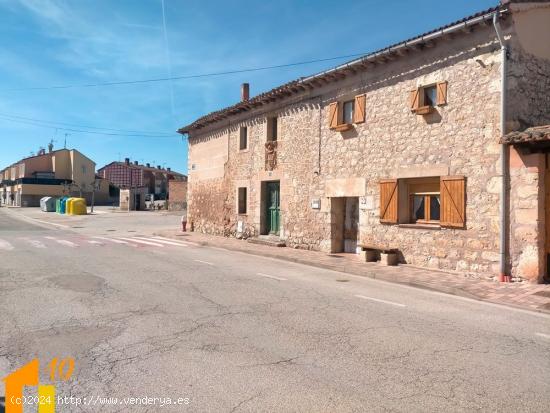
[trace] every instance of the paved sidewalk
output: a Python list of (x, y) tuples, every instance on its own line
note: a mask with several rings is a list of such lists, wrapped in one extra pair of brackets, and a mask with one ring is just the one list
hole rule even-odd
[(419, 268), (404, 264), (394, 267), (388, 267), (375, 263), (362, 262), (357, 255), (349, 254), (328, 254), (320, 252), (253, 244), (243, 240), (209, 235), (193, 232), (183, 233), (177, 230), (156, 231), (155, 235), (160, 235), (198, 244), (211, 246), (294, 262), (361, 276), (423, 288), (464, 297), (536, 311), (550, 313), (550, 284), (540, 285), (525, 283), (501, 283), (494, 281), (469, 277), (460, 274)]

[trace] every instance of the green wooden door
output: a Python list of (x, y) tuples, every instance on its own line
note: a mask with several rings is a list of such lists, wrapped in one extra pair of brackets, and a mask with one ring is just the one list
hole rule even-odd
[(280, 193), (279, 182), (268, 182), (267, 185), (267, 204), (266, 202), (267, 208), (267, 229), (269, 234), (273, 234), (278, 235), (280, 226)]

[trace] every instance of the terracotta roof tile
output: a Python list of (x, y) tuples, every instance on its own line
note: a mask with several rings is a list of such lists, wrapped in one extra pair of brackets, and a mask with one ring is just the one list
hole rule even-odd
[(532, 143), (539, 142), (550, 141), (550, 125), (545, 125), (543, 126), (532, 127), (522, 131), (517, 131), (511, 132), (507, 134), (500, 139), (500, 144), (513, 144)]

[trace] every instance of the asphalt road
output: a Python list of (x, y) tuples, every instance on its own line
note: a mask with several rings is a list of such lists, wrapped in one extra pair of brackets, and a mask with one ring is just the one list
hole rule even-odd
[[(517, 411), (541, 412), (550, 410), (550, 318), (546, 315), (517, 310), (300, 265), (149, 236), (144, 232), (111, 234), (34, 224), (16, 219), (0, 208), (0, 376), (4, 376), (36, 357), (41, 360), (41, 382), (48, 382), (47, 363), (53, 358), (74, 357), (76, 370), (67, 382), (56, 382), (58, 395), (97, 401), (95, 406), (58, 405), (58, 411), (203, 412), (278, 411), (322, 412), (375, 411)], [(98, 406), (99, 397), (130, 397), (189, 398), (188, 403), (177, 406), (137, 405)]]

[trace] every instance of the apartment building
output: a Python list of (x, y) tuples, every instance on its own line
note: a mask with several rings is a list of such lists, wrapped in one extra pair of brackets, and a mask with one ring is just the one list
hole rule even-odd
[(0, 201), (3, 205), (30, 207), (40, 205), (40, 198), (47, 196), (59, 196), (68, 195), (85, 197), (89, 203), (95, 190), (95, 202), (104, 204), (109, 198), (109, 187), (108, 182), (95, 176), (95, 163), (84, 155), (75, 149), (64, 149), (54, 150), (51, 145), (48, 152), (42, 149), (36, 155), (22, 159), (0, 171)]
[(110, 181), (114, 185), (121, 189), (146, 187), (146, 193), (155, 195), (155, 199), (166, 199), (169, 195), (169, 181), (187, 181), (187, 176), (177, 172), (173, 171), (169, 168), (164, 169), (159, 164), (156, 168), (148, 163), (143, 165), (138, 163), (138, 161), (131, 162), (129, 158), (125, 158), (124, 162), (112, 162), (98, 170), (99, 176)]

